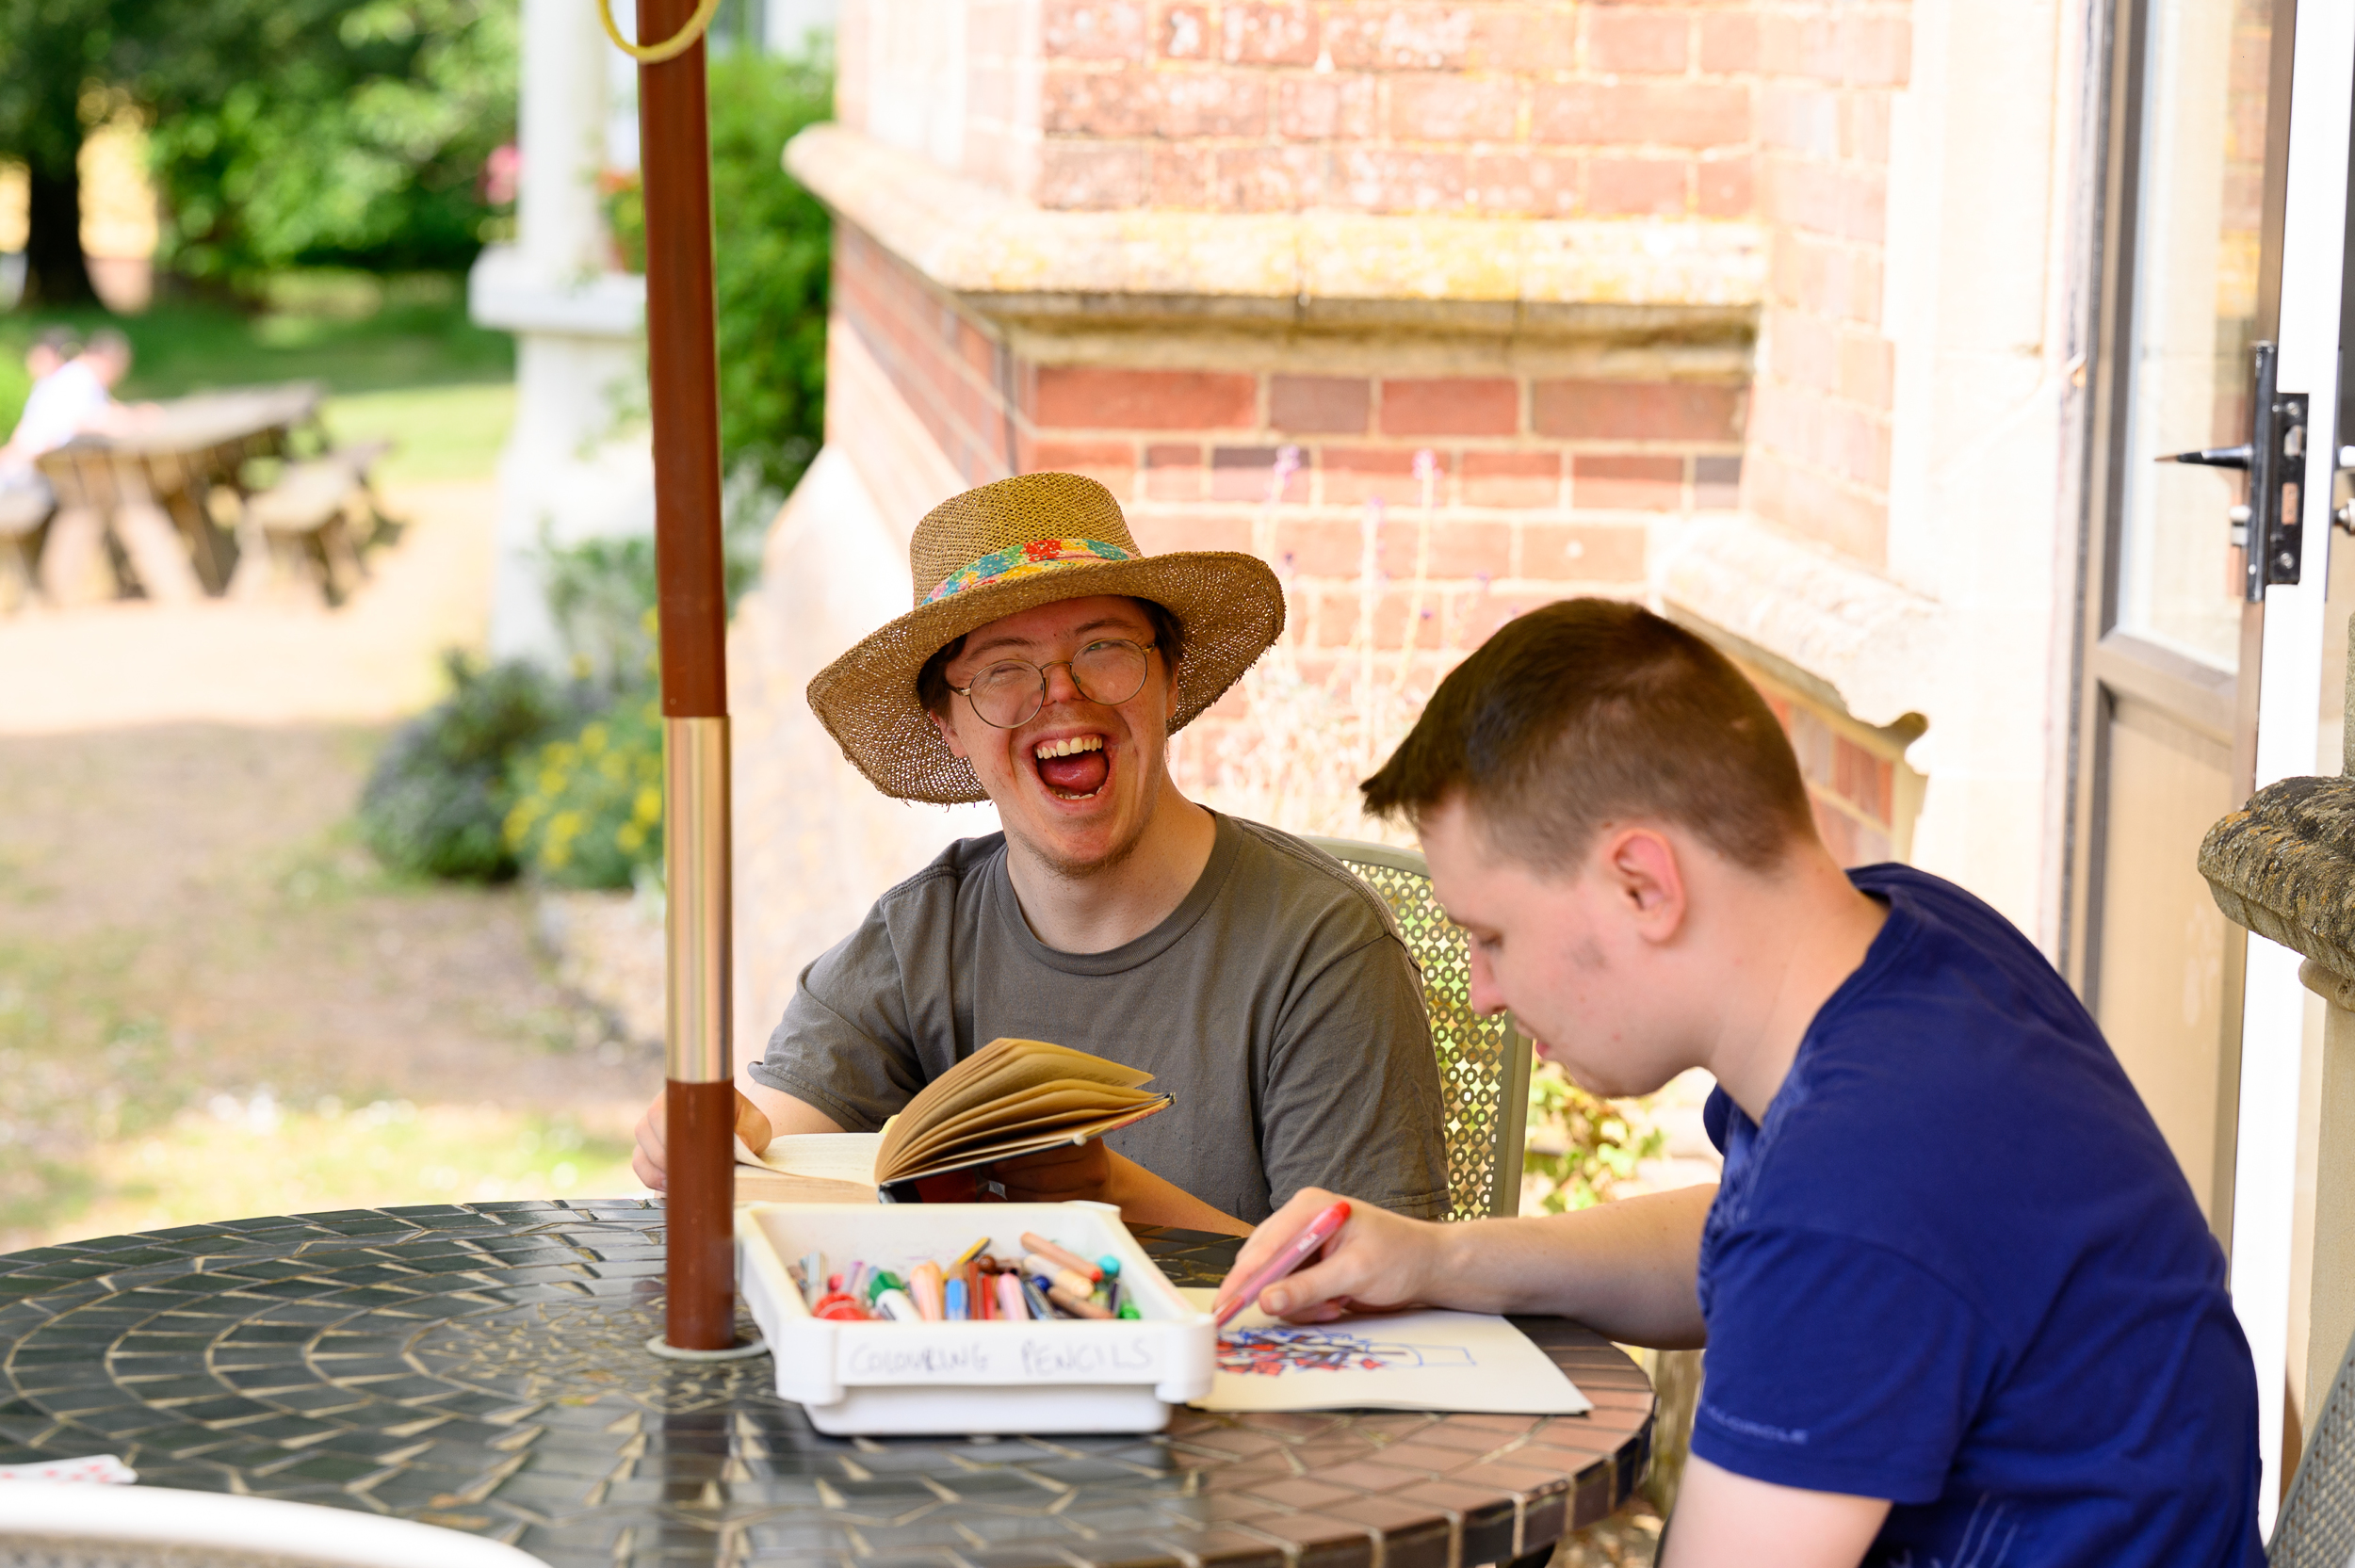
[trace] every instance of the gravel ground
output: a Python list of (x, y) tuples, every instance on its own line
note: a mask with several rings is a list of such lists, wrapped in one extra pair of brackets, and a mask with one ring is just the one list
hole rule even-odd
[(0, 696), (0, 1069), (12, 1090), (0, 1106), (0, 1248), (209, 1214), (507, 1194), (567, 1171), (580, 1190), (636, 1191), (624, 1159), (627, 1128), (661, 1077), (658, 1056), (616, 1039), (558, 984), (531, 938), (530, 912), (521, 892), (402, 883), (384, 877), (351, 837), (349, 814), (390, 719), (430, 701), (438, 648), (479, 638), (487, 598), (491, 493), (486, 485), (443, 485), (396, 498), (415, 524), (347, 612), (220, 603), (173, 608), (130, 604), (0, 619), (0, 667), (20, 672)]

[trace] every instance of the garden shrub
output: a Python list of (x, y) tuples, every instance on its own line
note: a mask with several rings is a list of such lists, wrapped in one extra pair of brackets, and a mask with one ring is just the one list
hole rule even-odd
[[(770, 496), (768, 511), (791, 489), (822, 443), (831, 223), (821, 203), (779, 166), (784, 144), (804, 126), (832, 117), (834, 63), (821, 37), (803, 58), (788, 58), (739, 50), (711, 60), (708, 89), (716, 326), (723, 466), (731, 478), (748, 473)], [(642, 195), (634, 173), (611, 178), (605, 187), (607, 216), (625, 266), (642, 272), (645, 251)]]
[[(562, 546), (544, 542), (542, 552), (549, 603), (578, 679), (603, 702), (577, 729), (518, 756), (510, 770), (510, 809), (503, 827), (508, 849), (533, 874), (557, 884), (591, 888), (625, 888), (662, 870), (662, 740), (658, 699), (658, 623), (653, 540), (639, 536), (592, 540)], [(770, 509), (748, 474), (741, 470), (726, 490), (723, 546), (723, 585), (729, 610), (756, 579)]]
[(1539, 1061), (1532, 1065), (1528, 1143), (1524, 1155), (1524, 1174), (1537, 1178), (1540, 1189), (1539, 1211), (1551, 1214), (1582, 1209), (1611, 1199), (1616, 1183), (1632, 1176), (1639, 1161), (1659, 1156), (1666, 1142), (1663, 1131), (1639, 1125), (1629, 1106), (1588, 1093), (1551, 1062)]
[(655, 669), (658, 588), (654, 542), (650, 535), (626, 535), (594, 538), (559, 546), (544, 533), (540, 555), (546, 601), (559, 636), (571, 659), (573, 676), (613, 693), (646, 682)]
[(455, 650), (444, 656), (453, 689), (449, 697), (397, 732), (377, 763), (363, 791), (357, 818), (364, 842), (387, 868), (403, 874), (488, 882), (514, 876), (519, 866), (504, 834), (511, 758), (577, 722), (584, 696), (527, 661), (513, 660), (487, 666)]
[(509, 784), (512, 804), (503, 823), (508, 851), (551, 883), (589, 888), (628, 888), (642, 872), (659, 874), (662, 862), (663, 768), (660, 703), (650, 692), (628, 694), (569, 737), (549, 742), (517, 758)]
[[(457, 696), (398, 735), (363, 800), (363, 832), (387, 865), (430, 875), (486, 880), (524, 870), (559, 885), (618, 889), (661, 868), (661, 728), (654, 676), (656, 581), (653, 540), (624, 537), (541, 546), (547, 595), (577, 684), (569, 687), (520, 666), (466, 673)], [(820, 40), (803, 59), (785, 59), (741, 49), (711, 61), (709, 95), (724, 505), (723, 568), (730, 609), (755, 580), (769, 523), (821, 441), (831, 229), (823, 206), (778, 166), (785, 141), (831, 112), (833, 63)], [(445, 711), (477, 701), (464, 683), (513, 679), (549, 695), (545, 724), (515, 726), (487, 748), (451, 747), (432, 738), (458, 721)], [(625, 265), (643, 270), (643, 204), (633, 176), (607, 183), (607, 210)]]

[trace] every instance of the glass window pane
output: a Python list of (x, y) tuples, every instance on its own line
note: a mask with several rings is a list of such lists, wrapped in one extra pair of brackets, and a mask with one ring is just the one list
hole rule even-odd
[(2244, 443), (2261, 251), (2271, 0), (2153, 0), (2150, 7), (2129, 373), (2118, 627), (2225, 671), (2236, 665), (2240, 614), (2241, 559), (2229, 540), (2227, 511), (2244, 496), (2242, 477), (2230, 471), (2155, 464), (2160, 453)]

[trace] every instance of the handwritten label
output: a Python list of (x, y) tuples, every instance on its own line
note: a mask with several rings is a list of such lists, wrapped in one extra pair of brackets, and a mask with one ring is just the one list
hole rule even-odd
[(1037, 1379), (1110, 1378), (1131, 1381), (1158, 1374), (1160, 1357), (1155, 1345), (1135, 1340), (1059, 1340), (1025, 1339), (1021, 1348), (1024, 1376)]
[(986, 1344), (967, 1342), (923, 1345), (871, 1345), (853, 1347), (848, 1357), (848, 1371), (854, 1375), (888, 1381), (946, 1380), (962, 1382), (986, 1378), (990, 1374), (993, 1358)]
[(846, 1332), (841, 1366), (845, 1381), (866, 1383), (937, 1382), (966, 1384), (980, 1383), (1147, 1382), (1160, 1376), (1161, 1357), (1157, 1335), (1084, 1334), (1068, 1335), (940, 1333), (914, 1338), (909, 1325), (891, 1325), (870, 1333)]

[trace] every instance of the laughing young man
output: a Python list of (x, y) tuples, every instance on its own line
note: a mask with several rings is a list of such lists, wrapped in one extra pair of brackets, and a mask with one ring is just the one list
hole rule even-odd
[[(939, 803), (990, 800), (1004, 831), (958, 843), (880, 899), (854, 932), (808, 966), (764, 1056), (738, 1079), (778, 1135), (874, 1129), (954, 1062), (1001, 1035), (1050, 1041), (1148, 1070), (1174, 1108), (1096, 1142), (993, 1168), (1012, 1198), (1111, 1200), (1132, 1220), (1241, 1233), (1301, 1188), (1344, 1184), (1406, 1214), (1442, 1211), (1446, 1173), (1437, 1069), (1414, 966), (1380, 900), (1332, 859), (1273, 829), (1214, 813), (1183, 798), (1167, 768), (1168, 736), (1211, 705), (1273, 642), (1284, 624), (1281, 589), (1263, 562), (1243, 554), (1140, 552), (1111, 493), (1080, 476), (1037, 473), (953, 496), (919, 523), (910, 546), (916, 606), (823, 670), (808, 688), (813, 708), (859, 770), (888, 796)], [(650, 1186), (662, 1187), (661, 1099), (639, 1124), (637, 1171)]]
[[(2090, 1017), (2035, 947), (1990, 908), (1946, 881), (1897, 865), (1842, 871), (1819, 841), (1792, 749), (1758, 692), (1707, 643), (1635, 606), (1584, 599), (1514, 620), (1448, 677), (1400, 750), (1364, 787), (1370, 808), (1409, 816), (1421, 833), (1439, 901), (1472, 935), (1471, 1001), (1486, 1011), (1508, 1007), (1548, 1057), (1595, 1092), (1638, 1095), (1697, 1065), (1717, 1077), (1706, 1119), (1726, 1157), (1722, 1182), (1555, 1217), (1436, 1227), (1360, 1206), (1317, 1263), (1260, 1294), (1266, 1310), (1307, 1320), (1406, 1303), (1575, 1317), (1620, 1341), (1708, 1350), (1689, 1462), (1665, 1543), (1665, 1568), (2157, 1567), (2258, 1568), (2256, 1380), (2224, 1287), (2223, 1259), (2170, 1153)], [(1238, 1260), (1238, 1281), (1333, 1196), (1307, 1191), (1268, 1223)]]

